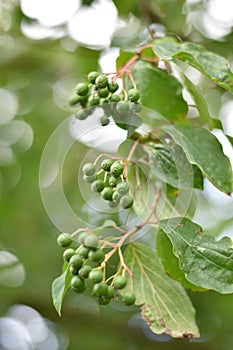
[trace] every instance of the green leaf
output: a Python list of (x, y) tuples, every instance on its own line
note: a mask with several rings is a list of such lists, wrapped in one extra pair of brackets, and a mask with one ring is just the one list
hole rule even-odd
[(131, 58), (135, 56), (136, 52), (134, 51), (120, 51), (120, 53), (116, 60), (116, 66), (118, 72)]
[(198, 109), (201, 120), (208, 125), (209, 129), (211, 130), (215, 128), (222, 128), (221, 121), (217, 119), (211, 117), (206, 100), (205, 99), (202, 95), (202, 93), (198, 86), (195, 86), (192, 81), (188, 79), (186, 75), (183, 75), (184, 79), (184, 83), (188, 91), (191, 95), (195, 103), (197, 109)]
[(195, 169), (194, 173), (194, 167), (189, 163), (185, 154), (182, 148), (175, 144), (169, 145), (155, 144), (149, 143), (147, 149), (150, 157), (150, 161), (152, 168), (153, 173), (161, 180), (169, 184), (174, 187), (181, 188), (189, 188), (196, 187), (203, 190), (203, 180), (202, 175), (199, 169)]
[(193, 284), (186, 279), (183, 271), (180, 269), (179, 264), (179, 259), (175, 256), (173, 251), (173, 247), (170, 240), (162, 230), (157, 231), (156, 240), (156, 250), (161, 260), (166, 271), (171, 278), (181, 283), (182, 285), (185, 289), (189, 289), (193, 291), (204, 291), (207, 290), (200, 287)]
[(141, 305), (141, 311), (143, 319), (148, 323), (152, 331), (158, 334), (166, 333), (174, 337), (187, 337), (191, 338), (200, 336), (195, 321), (195, 311), (183, 287), (177, 282), (169, 278), (165, 272), (154, 250), (149, 247), (139, 243), (129, 245), (124, 254), (124, 259), (126, 264), (133, 273), (132, 279), (128, 281), (127, 287), (120, 292), (123, 296), (126, 291), (132, 290), (136, 297), (136, 305)]
[(223, 152), (221, 144), (216, 137), (207, 130), (199, 127), (177, 126), (176, 127), (170, 126), (164, 126), (163, 129), (164, 130), (173, 137), (174, 141), (183, 148), (189, 162), (197, 165), (208, 179), (220, 190), (228, 194), (230, 194), (233, 190), (233, 175), (230, 160)]
[(175, 255), (179, 260), (179, 266), (184, 273), (187, 280), (194, 284), (203, 288), (214, 290), (221, 293), (233, 293), (233, 252), (231, 239), (227, 237), (217, 241), (211, 236), (207, 234), (202, 234), (201, 227), (186, 218), (179, 217), (168, 220), (163, 220), (159, 222), (160, 230), (166, 234), (173, 246), (173, 251)]
[(66, 293), (69, 287), (72, 276), (69, 272), (69, 264), (68, 264), (65, 271), (58, 277), (53, 281), (52, 286), (52, 295), (53, 303), (57, 312), (61, 317), (61, 309), (63, 300)]
[(150, 108), (161, 114), (161, 115), (169, 120), (174, 121), (179, 121), (184, 120), (188, 110), (187, 104), (183, 98), (182, 93), (182, 86), (175, 77), (158, 68), (151, 68), (151, 66), (146, 63), (138, 62), (132, 71), (133, 76), (137, 86), (140, 92), (141, 97), (141, 101), (144, 107)]
[(155, 39), (153, 46), (153, 50), (156, 55), (162, 59), (167, 60), (176, 59), (184, 61), (198, 70), (207, 77), (211, 79), (215, 83), (225, 89), (233, 93), (233, 74), (230, 69), (228, 61), (224, 58), (212, 52), (207, 51), (206, 49), (196, 44), (187, 42), (182, 43), (170, 37), (168, 37), (161, 39)]

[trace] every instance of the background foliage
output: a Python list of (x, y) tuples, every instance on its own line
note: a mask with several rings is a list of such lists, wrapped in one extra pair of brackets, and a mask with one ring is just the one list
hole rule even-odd
[[(52, 281), (60, 272), (60, 252), (55, 243), (58, 231), (48, 217), (41, 200), (38, 182), (40, 159), (47, 140), (57, 126), (71, 114), (66, 108), (66, 101), (76, 83), (91, 70), (99, 69), (105, 54), (115, 47), (127, 50), (145, 41), (150, 37), (149, 31), (157, 33), (169, 33), (180, 38), (201, 44), (231, 61), (233, 49), (232, 33), (225, 24), (224, 33), (222, 23), (215, 20), (215, 27), (219, 27), (219, 32), (214, 34), (204, 24), (204, 18), (209, 7), (205, 1), (193, 2), (160, 0), (156, 1), (114, 1), (121, 23), (113, 29), (109, 42), (95, 45), (75, 39), (67, 21), (53, 25), (45, 25), (39, 15), (29, 18), (25, 13), (24, 2), (10, 1), (0, 1), (1, 20), (0, 47), (1, 86), (0, 95), (1, 110), (0, 119), (0, 190), (0, 217), (1, 227), (0, 248), (17, 256), (24, 269), (26, 276), (15, 286), (1, 274), (0, 284), (0, 316), (5, 317), (14, 304), (25, 304), (35, 309), (44, 317), (62, 326), (70, 341), (69, 349), (75, 349), (78, 345), (84, 349), (102, 348), (109, 349), (110, 344), (112, 349), (191, 349), (219, 349), (224, 343), (224, 349), (230, 350), (232, 346), (232, 295), (219, 295), (214, 292), (190, 293), (197, 312), (197, 321), (202, 335), (200, 339), (190, 344), (185, 340), (172, 340), (167, 336), (154, 336), (149, 330), (135, 315), (137, 309), (121, 310), (116, 306), (98, 309), (90, 300), (72, 296), (68, 297), (64, 305), (63, 317), (59, 319), (52, 305), (50, 288)], [(223, 234), (232, 234), (233, 221), (232, 212), (232, 201), (217, 192), (207, 183), (205, 192), (199, 196), (198, 207), (196, 216), (201, 224), (217, 237)], [(221, 88), (210, 84), (208, 79), (199, 81), (198, 87), (208, 102), (207, 113), (221, 120), (227, 133), (233, 136), (228, 119), (232, 109), (232, 98), (229, 93), (222, 94)], [(78, 207), (84, 203), (78, 201), (78, 190), (73, 188), (76, 183), (76, 172), (88, 147), (82, 144), (74, 144), (66, 160), (63, 176), (63, 182), (66, 195), (73, 207)], [(15, 111), (6, 106), (6, 91), (11, 94), (9, 102), (15, 101)], [(7, 114), (11, 122), (10, 128), (3, 128), (3, 120)], [(8, 151), (4, 148), (7, 143), (15, 156), (4, 157)], [(23, 131), (19, 134), (19, 124), (13, 124), (13, 120), (23, 122)], [(90, 6), (94, 1), (83, 1), (80, 5)], [(33, 29), (36, 24), (38, 34), (36, 39)], [(94, 32), (90, 23), (89, 29), (94, 38)], [(64, 348), (60, 340), (60, 349)]]

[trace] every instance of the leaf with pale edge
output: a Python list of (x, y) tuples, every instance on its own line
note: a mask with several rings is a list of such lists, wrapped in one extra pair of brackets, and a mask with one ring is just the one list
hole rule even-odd
[(66, 293), (69, 287), (72, 276), (70, 272), (69, 271), (69, 264), (67, 264), (66, 270), (58, 277), (53, 281), (52, 286), (52, 297), (55, 308), (59, 315), (61, 315), (61, 309), (63, 300)]
[(225, 237), (218, 241), (217, 241), (211, 236), (206, 234), (202, 234), (200, 226), (186, 218), (182, 218), (178, 217), (167, 220), (163, 220), (159, 222), (160, 230), (166, 234), (173, 246), (173, 251), (175, 255), (179, 260), (180, 269), (184, 272), (186, 279), (192, 283), (203, 288), (214, 290), (221, 293), (233, 293), (233, 255), (232, 242), (229, 237)]
[(220, 190), (228, 194), (230, 194), (233, 190), (233, 175), (230, 160), (223, 152), (221, 144), (215, 136), (207, 130), (199, 127), (179, 126), (164, 126), (163, 130), (170, 134), (176, 143), (182, 147), (189, 162), (198, 166), (207, 178)]
[(156, 238), (156, 251), (164, 266), (166, 271), (170, 277), (179, 282), (180, 282), (185, 289), (189, 289), (193, 291), (204, 291), (207, 290), (200, 287), (193, 284), (186, 279), (183, 271), (180, 269), (179, 264), (179, 259), (174, 255), (173, 248), (171, 242), (165, 233), (161, 230), (160, 229), (157, 233)]
[(157, 256), (156, 252), (149, 247), (139, 243), (135, 243), (129, 245), (124, 254), (124, 259), (126, 264), (133, 273), (133, 277), (129, 278), (127, 286), (121, 292), (122, 295), (129, 290), (133, 291), (136, 297), (136, 305), (142, 305), (141, 310), (143, 319), (148, 323), (153, 332), (159, 334), (166, 333), (174, 337), (186, 337), (191, 338), (200, 336), (195, 321), (195, 311), (183, 287), (177, 282), (169, 278), (165, 272)]
[(205, 48), (193, 43), (185, 42), (181, 43), (170, 37), (167, 37), (162, 39), (156, 39), (153, 44), (153, 50), (156, 55), (162, 59), (166, 60), (170, 60), (176, 58), (182, 61), (184, 61), (198, 70), (207, 77), (211, 79), (215, 83), (225, 89), (233, 93), (233, 74), (230, 69), (229, 64), (225, 58), (207, 50)]

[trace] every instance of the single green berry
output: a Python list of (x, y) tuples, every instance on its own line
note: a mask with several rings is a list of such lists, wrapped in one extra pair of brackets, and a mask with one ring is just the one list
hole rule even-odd
[(103, 271), (101, 270), (91, 270), (89, 274), (89, 280), (90, 280), (95, 283), (98, 283), (102, 281), (103, 279)]
[(101, 194), (102, 198), (108, 201), (111, 201), (112, 200), (112, 196), (114, 192), (113, 188), (109, 187), (105, 187), (101, 192)]
[(116, 190), (113, 194), (112, 199), (113, 201), (117, 201), (119, 204), (119, 201), (121, 197), (121, 196)]
[(97, 236), (90, 235), (88, 236), (84, 239), (84, 246), (91, 248), (98, 248), (99, 246), (99, 240)]
[(104, 182), (102, 180), (98, 179), (94, 181), (91, 185), (91, 187), (92, 191), (97, 192), (101, 192), (103, 190), (104, 186)]
[(119, 275), (115, 277), (113, 281), (113, 286), (117, 289), (122, 289), (126, 286), (127, 282), (127, 280), (125, 276)]
[(74, 266), (76, 269), (80, 269), (83, 265), (83, 258), (78, 254), (73, 255), (70, 259), (70, 264)]
[(108, 84), (108, 88), (109, 92), (113, 93), (117, 91), (119, 87), (119, 85), (115, 82), (113, 81)]
[(87, 111), (82, 109), (78, 110), (75, 114), (75, 117), (79, 120), (83, 120), (87, 119), (88, 115)]
[(129, 306), (134, 304), (136, 299), (135, 294), (132, 292), (127, 292), (122, 296), (122, 300), (125, 305)]
[(101, 305), (106, 305), (110, 303), (111, 301), (111, 299), (109, 298), (104, 297), (106, 296), (101, 296), (99, 297), (98, 298), (98, 303)]
[(122, 115), (127, 113), (129, 110), (129, 103), (125, 101), (119, 101), (116, 106), (116, 109), (118, 113)]
[(101, 98), (105, 98), (109, 95), (109, 91), (107, 87), (102, 88), (98, 89), (98, 96)]
[(78, 254), (84, 259), (86, 259), (90, 250), (89, 248), (82, 245), (81, 245), (78, 250)]
[(81, 232), (78, 236), (78, 242), (81, 244), (83, 244), (86, 237), (90, 235), (89, 234), (87, 231), (85, 231)]
[(63, 254), (63, 259), (68, 262), (70, 261), (71, 257), (75, 254), (75, 250), (73, 248), (69, 248), (65, 250)]
[(65, 248), (65, 247), (69, 247), (71, 245), (72, 241), (72, 239), (69, 233), (63, 233), (59, 235), (57, 239), (57, 241), (58, 245)]
[(103, 251), (104, 250), (98, 249), (94, 251), (92, 250), (90, 250), (88, 256), (89, 259), (95, 262), (97, 262), (101, 263), (104, 259), (105, 255)]
[(96, 79), (100, 74), (99, 72), (93, 71), (88, 74), (88, 79), (91, 84), (95, 84)]
[(122, 182), (118, 183), (116, 187), (116, 191), (121, 195), (125, 195), (128, 191), (129, 193), (129, 184), (126, 182)]
[(84, 278), (88, 278), (89, 274), (92, 270), (92, 267), (88, 265), (84, 265), (79, 271), (79, 273), (80, 277), (86, 279)]
[(121, 182), (121, 178), (119, 177), (110, 176), (109, 181), (109, 185), (112, 187), (116, 187), (118, 183), (119, 184)]
[(101, 164), (101, 168), (105, 171), (109, 171), (111, 167), (111, 166), (114, 162), (114, 160), (107, 158), (103, 160)]
[(130, 89), (128, 92), (128, 100), (132, 102), (137, 102), (139, 100), (140, 96), (139, 92), (138, 90), (133, 88), (134, 89)]
[(115, 294), (115, 290), (112, 286), (108, 286), (106, 297), (107, 298), (113, 298)]
[(70, 273), (73, 275), (78, 275), (79, 273), (79, 269), (77, 269), (74, 265), (70, 265), (69, 268)]
[(125, 209), (131, 208), (133, 205), (134, 201), (132, 197), (133, 196), (131, 196), (127, 194), (123, 196), (120, 200), (120, 205)]
[(79, 96), (78, 95), (74, 95), (70, 97), (69, 100), (69, 105), (72, 106), (73, 106), (79, 103), (80, 101)]
[(76, 289), (82, 288), (85, 284), (84, 280), (79, 276), (74, 276), (73, 278), (72, 276), (71, 283), (71, 287), (75, 288)]
[(114, 103), (115, 101), (116, 103), (120, 101), (121, 100), (120, 96), (116, 94), (112, 94), (109, 100), (111, 100), (109, 101)]
[(95, 284), (94, 285), (92, 291), (93, 295), (98, 296), (106, 296), (108, 287), (106, 283), (104, 282), (100, 282)]
[(105, 115), (101, 117), (100, 120), (101, 125), (104, 126), (108, 125), (110, 122), (110, 120), (108, 116), (106, 115)]
[(88, 183), (92, 183), (97, 179), (97, 175), (95, 174), (89, 176), (88, 175), (84, 175), (83, 178), (84, 181)]
[(80, 96), (86, 96), (88, 94), (89, 90), (88, 85), (84, 83), (79, 83), (76, 87), (75, 89), (77, 94)]
[(124, 170), (124, 166), (119, 162), (114, 162), (116, 163), (113, 163), (110, 169), (111, 176), (112, 174), (114, 177), (118, 177), (122, 174)]
[(91, 106), (95, 106), (100, 104), (100, 100), (99, 96), (94, 95), (90, 95), (88, 99), (88, 105)]
[(84, 165), (82, 169), (83, 173), (83, 174), (89, 176), (94, 174), (96, 170), (95, 167), (96, 166), (92, 163), (87, 163), (85, 164)]
[(108, 83), (108, 79), (105, 75), (101, 74), (96, 78), (95, 83), (96, 84), (98, 88), (103, 88), (107, 87)]

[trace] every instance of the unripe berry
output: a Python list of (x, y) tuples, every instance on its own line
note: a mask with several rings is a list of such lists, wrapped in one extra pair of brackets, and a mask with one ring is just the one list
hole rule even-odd
[(63, 257), (65, 261), (69, 262), (71, 258), (75, 253), (75, 250), (71, 248), (69, 248), (65, 250), (63, 254)]
[(97, 262), (101, 263), (104, 259), (105, 255), (103, 251), (104, 250), (98, 249), (96, 251), (90, 250), (88, 256), (89, 259), (95, 262)]
[(132, 292), (128, 292), (126, 293), (122, 296), (122, 300), (125, 305), (129, 306), (134, 304), (136, 299), (135, 294)]
[(106, 297), (109, 298), (113, 298), (115, 294), (115, 290), (112, 286), (108, 286)]
[(111, 176), (112, 174), (114, 177), (118, 177), (122, 174), (124, 170), (124, 166), (119, 162), (114, 162), (116, 163), (113, 163), (110, 169)]
[(83, 258), (78, 254), (73, 255), (70, 259), (70, 264), (74, 266), (76, 269), (80, 269), (83, 265)]
[(83, 178), (84, 181), (88, 183), (92, 183), (97, 179), (97, 175), (95, 174), (89, 176), (88, 175), (84, 175)]
[(123, 196), (120, 200), (120, 205), (125, 209), (131, 208), (132, 207), (134, 202), (132, 197), (129, 195), (127, 194)]
[(109, 185), (112, 187), (116, 187), (118, 183), (119, 184), (121, 182), (121, 178), (119, 177), (110, 176), (109, 181)]
[(116, 189), (116, 191), (121, 195), (125, 195), (128, 191), (129, 193), (129, 186), (127, 182), (121, 182), (117, 184)]
[(98, 96), (102, 98), (106, 98), (109, 94), (109, 91), (107, 87), (103, 88), (98, 89)]
[(96, 170), (95, 167), (96, 166), (92, 163), (87, 163), (83, 166), (82, 170), (84, 174), (85, 175), (89, 176), (94, 174)]
[(79, 271), (79, 273), (80, 277), (86, 279), (84, 278), (88, 278), (89, 274), (92, 270), (92, 267), (88, 265), (84, 265)]
[(116, 102), (116, 103), (120, 101), (121, 99), (119, 95), (113, 94), (112, 94), (110, 98), (110, 102), (114, 102), (112, 103)]
[(91, 82), (89, 83), (95, 84), (96, 78), (101, 74), (95, 71), (93, 71), (88, 74), (88, 80)]
[(108, 116), (105, 115), (101, 117), (100, 120), (101, 125), (104, 126), (108, 125), (110, 122), (110, 120)]
[(87, 119), (88, 115), (87, 111), (82, 109), (78, 110), (75, 114), (75, 117), (79, 120), (83, 120)]
[(92, 291), (93, 295), (98, 296), (106, 296), (108, 288), (107, 284), (104, 282), (98, 282), (100, 283), (96, 283), (93, 287)]
[(108, 88), (109, 92), (113, 93), (117, 91), (119, 87), (119, 85), (115, 82), (113, 81), (108, 84)]
[(103, 160), (101, 164), (101, 168), (105, 171), (109, 171), (111, 166), (114, 162), (114, 160), (106, 158), (106, 159)]
[(78, 254), (84, 259), (86, 259), (90, 250), (89, 248), (82, 245), (78, 250)]
[(76, 292), (80, 293), (84, 291), (85, 289), (85, 283), (83, 279), (78, 276), (74, 276), (71, 280), (71, 288)]
[(125, 276), (119, 275), (115, 277), (113, 281), (113, 286), (117, 289), (122, 289), (126, 286), (127, 282), (127, 280)]
[(72, 106), (73, 106), (80, 102), (79, 97), (78, 95), (74, 95), (70, 97), (69, 100), (69, 105)]
[(110, 187), (106, 187), (102, 190), (101, 194), (102, 198), (108, 201), (111, 201), (112, 200), (112, 196), (114, 192), (112, 188)]
[(88, 105), (91, 106), (95, 106), (100, 104), (100, 100), (99, 96), (91, 95), (90, 97), (89, 95), (88, 101)]
[(92, 282), (97, 283), (101, 282), (103, 279), (103, 271), (101, 270), (92, 270), (91, 272), (90, 270), (89, 277), (89, 278)]
[(83, 244), (86, 237), (90, 235), (89, 234), (87, 231), (85, 231), (81, 232), (78, 236), (78, 242), (81, 244)]
[(75, 89), (77, 94), (80, 96), (86, 96), (88, 94), (89, 90), (88, 85), (84, 83), (79, 83), (76, 87)]
[(91, 248), (98, 248), (99, 246), (99, 241), (98, 237), (91, 235), (87, 236), (84, 240), (84, 246)]
[(72, 241), (72, 239), (69, 233), (63, 233), (59, 235), (57, 239), (57, 242), (59, 246), (63, 247), (67, 247), (71, 245)]
[(104, 182), (102, 180), (98, 179), (99, 180), (95, 180), (91, 185), (91, 187), (92, 191), (97, 192), (101, 192), (103, 190), (104, 186)]
[(128, 92), (128, 100), (132, 102), (137, 102), (139, 100), (140, 96), (139, 91), (136, 89), (130, 89)]
[(96, 78), (95, 83), (96, 84), (98, 88), (102, 88), (107, 87), (108, 83), (108, 79), (105, 75), (101, 74)]

